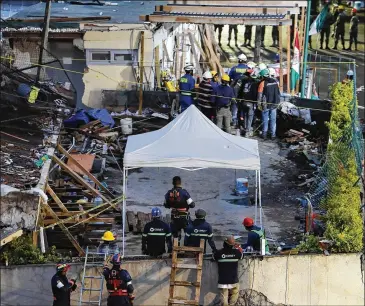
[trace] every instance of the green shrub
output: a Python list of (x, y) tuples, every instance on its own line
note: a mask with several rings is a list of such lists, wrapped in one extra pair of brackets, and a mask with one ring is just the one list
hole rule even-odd
[(9, 265), (35, 264), (40, 264), (48, 262), (58, 262), (62, 260), (62, 256), (56, 253), (56, 247), (52, 246), (47, 253), (43, 254), (38, 247), (33, 246), (31, 236), (29, 235), (24, 235), (9, 243), (4, 246), (1, 251), (1, 260)]
[(332, 169), (328, 176), (328, 194), (322, 203), (327, 212), (325, 219), (326, 225), (325, 237), (333, 242), (331, 250), (335, 252), (358, 252), (362, 250), (362, 220), (359, 208), (360, 206), (360, 188), (358, 184), (358, 178), (356, 166), (355, 152), (351, 145), (351, 117), (353, 94), (353, 88), (352, 83), (348, 84), (338, 83), (332, 87), (332, 114), (330, 123), (328, 123), (330, 139), (333, 141), (328, 147), (327, 156), (327, 161)]
[(299, 250), (300, 252), (311, 253), (317, 253), (322, 252), (322, 251), (319, 246), (319, 238), (313, 235), (310, 235), (306, 237), (305, 241), (302, 241), (299, 246)]

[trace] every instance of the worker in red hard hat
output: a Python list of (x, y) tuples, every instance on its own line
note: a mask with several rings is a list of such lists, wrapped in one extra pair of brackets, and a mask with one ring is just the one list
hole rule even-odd
[(66, 263), (59, 263), (56, 267), (56, 274), (52, 277), (51, 284), (54, 299), (53, 306), (71, 306), (71, 300), (70, 298), (71, 292), (75, 291), (77, 287), (75, 279), (67, 279), (67, 273), (70, 269), (70, 265)]
[[(248, 235), (247, 242), (241, 246), (244, 249), (248, 249), (246, 248), (250, 247), (254, 250), (252, 251), (256, 251), (260, 252), (260, 240), (265, 237), (265, 231), (259, 227), (254, 224), (254, 220), (252, 218), (246, 217), (243, 221), (242, 223), (245, 228), (248, 232)], [(269, 253), (269, 248), (266, 239), (265, 240), (265, 253)]]

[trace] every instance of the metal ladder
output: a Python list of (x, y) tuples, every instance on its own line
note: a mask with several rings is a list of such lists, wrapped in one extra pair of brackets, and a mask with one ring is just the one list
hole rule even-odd
[[(87, 275), (88, 268), (97, 268), (103, 267), (104, 262), (111, 256), (106, 253), (91, 252), (87, 246), (83, 270), (82, 281), (81, 285), (79, 302), (78, 306), (89, 305), (96, 305), (101, 306), (102, 294), (103, 291), (104, 277), (101, 272), (99, 275)], [(98, 292), (98, 300), (90, 300), (95, 299), (95, 295), (92, 295), (93, 292)], [(85, 296), (88, 292), (88, 299), (84, 300)], [(92, 286), (94, 282), (95, 287)], [(95, 280), (97, 284), (95, 286)], [(87, 286), (89, 282), (89, 286)]]
[[(169, 293), (168, 306), (172, 306), (177, 304), (182, 305), (190, 305), (199, 306), (201, 283), (203, 263), (204, 241), (205, 240), (201, 239), (199, 247), (194, 247), (178, 246), (178, 239), (174, 238), (174, 242), (172, 256), (172, 262), (170, 278), (170, 288)], [(175, 297), (175, 290), (174, 290), (176, 286), (195, 287), (195, 296), (193, 300), (189, 300), (179, 297)], [(193, 269), (197, 271), (196, 276), (196, 281), (191, 282), (189, 281), (177, 281), (176, 279), (177, 269)], [(195, 264), (184, 263), (184, 259), (178, 259), (178, 254), (189, 254), (194, 254), (195, 260)]]

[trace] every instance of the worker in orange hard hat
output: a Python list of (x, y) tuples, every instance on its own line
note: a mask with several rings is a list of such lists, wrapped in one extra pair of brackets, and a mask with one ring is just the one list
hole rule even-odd
[[(243, 221), (242, 223), (245, 228), (248, 232), (248, 235), (247, 242), (241, 246), (244, 249), (248, 249), (246, 248), (250, 247), (255, 251), (260, 251), (260, 240), (264, 238), (265, 238), (265, 231), (259, 227), (254, 224), (254, 220), (252, 218), (246, 217)], [(265, 253), (268, 253), (269, 251), (268, 245), (266, 239), (265, 241)]]

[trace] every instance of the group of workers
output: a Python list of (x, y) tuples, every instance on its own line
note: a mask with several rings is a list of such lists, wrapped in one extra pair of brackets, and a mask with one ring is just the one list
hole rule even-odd
[[(351, 51), (354, 44), (355, 48), (355, 51), (357, 51), (358, 39), (358, 31), (359, 19), (357, 15), (357, 11), (354, 7), (351, 12), (351, 16), (349, 30), (349, 47), (345, 49), (345, 24), (349, 19), (345, 12), (343, 5), (340, 5), (335, 9), (334, 14), (329, 11), (323, 22), (322, 27), (320, 34), (320, 49), (330, 49), (329, 45), (329, 41), (331, 33), (331, 26), (334, 25), (334, 30), (332, 33), (335, 39), (335, 41), (333, 49), (337, 51), (339, 40), (342, 44), (343, 50), (347, 50)], [(323, 46), (325, 41), (325, 47)]]
[(215, 71), (208, 71), (204, 72), (202, 80), (196, 89), (194, 76), (193, 75), (194, 67), (190, 65), (185, 66), (185, 74), (181, 77), (179, 85), (180, 91), (180, 102), (181, 112), (185, 111), (190, 105), (196, 102), (203, 114), (212, 121), (216, 121), (217, 126), (222, 129), (223, 127), (227, 133), (231, 133), (231, 125), (239, 128), (245, 131), (245, 136), (249, 137), (253, 136), (253, 131), (252, 126), (256, 109), (261, 111), (262, 127), (262, 137), (266, 140), (269, 132), (272, 139), (276, 138), (276, 109), (280, 101), (280, 92), (275, 69), (269, 68), (263, 63), (258, 65), (252, 61), (248, 62), (247, 57), (243, 54), (238, 55), (238, 64), (230, 69), (229, 74), (223, 74), (219, 80), (219, 74)]
[[(206, 220), (206, 211), (202, 209), (195, 210), (195, 219), (191, 220), (189, 209), (194, 208), (195, 204), (187, 190), (182, 187), (181, 177), (175, 176), (173, 180), (173, 188), (166, 193), (164, 207), (171, 210), (171, 225), (162, 220), (162, 213), (160, 208), (156, 207), (152, 209), (152, 220), (145, 225), (142, 236), (142, 253), (153, 257), (157, 257), (172, 252), (172, 238), (177, 238), (180, 245), (182, 241), (182, 231), (184, 231), (184, 238), (183, 242), (184, 246), (199, 247), (202, 238), (204, 242), (204, 252), (205, 254), (207, 241), (213, 253), (213, 259), (218, 263), (218, 284), (222, 305), (234, 305), (238, 298), (239, 287), (238, 272), (238, 261), (243, 258), (245, 252), (252, 253), (260, 253), (262, 241), (265, 241), (265, 250), (268, 255), (269, 249), (265, 237), (265, 232), (254, 224), (254, 220), (248, 217), (243, 220), (242, 224), (248, 232), (247, 242), (241, 245), (236, 242), (234, 236), (229, 236), (224, 239), (223, 248), (219, 249), (215, 245), (212, 226)], [(131, 277), (127, 270), (122, 269), (120, 251), (115, 241), (115, 235), (110, 231), (106, 231), (102, 238), (103, 242), (98, 246), (98, 253), (108, 253), (112, 267), (108, 267), (108, 262), (105, 263), (103, 274), (109, 295), (107, 302), (107, 306), (132, 306), (135, 297)], [(66, 275), (71, 265), (63, 263), (57, 264), (57, 270), (51, 281), (54, 298), (53, 306), (70, 306), (70, 295), (77, 287), (75, 279), (68, 279)]]

